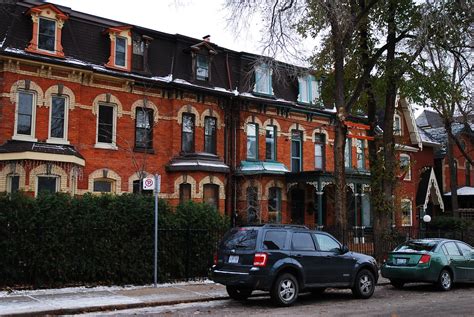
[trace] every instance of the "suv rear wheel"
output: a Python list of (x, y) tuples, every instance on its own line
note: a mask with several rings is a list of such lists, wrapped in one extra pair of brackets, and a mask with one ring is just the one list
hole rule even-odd
[(298, 281), (292, 274), (286, 273), (278, 276), (273, 286), (271, 291), (271, 295), (272, 301), (276, 304), (280, 306), (289, 306), (293, 304), (296, 300), (298, 296), (299, 288)]
[(373, 294), (375, 289), (375, 280), (374, 276), (370, 271), (366, 269), (361, 269), (357, 274), (353, 288), (352, 287), (352, 292), (356, 298), (366, 299), (370, 298)]
[(235, 286), (231, 286), (227, 285), (226, 288), (228, 294), (232, 299), (239, 300), (245, 300), (251, 295), (252, 291), (252, 289), (239, 287)]

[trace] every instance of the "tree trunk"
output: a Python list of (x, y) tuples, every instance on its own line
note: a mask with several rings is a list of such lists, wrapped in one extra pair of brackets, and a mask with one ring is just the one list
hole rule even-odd
[(387, 250), (385, 248), (389, 246), (387, 233), (391, 231), (390, 224), (390, 220), (394, 210), (395, 178), (396, 163), (395, 148), (395, 142), (393, 132), (393, 124), (396, 100), (397, 86), (397, 80), (395, 72), (396, 23), (395, 22), (396, 0), (390, 0), (389, 2), (387, 26), (388, 29), (387, 40), (386, 75), (385, 108), (383, 126), (383, 167), (377, 161), (378, 157), (375, 153), (375, 173), (380, 172), (382, 175), (373, 175), (378, 178), (374, 185), (378, 187), (375, 190), (375, 194), (381, 196), (373, 198), (376, 200), (374, 226), (374, 231), (376, 242), (376, 256), (381, 257)]
[(452, 137), (452, 133), (448, 133), (451, 129), (451, 124), (450, 120), (445, 120), (445, 127), (447, 134), (447, 157), (450, 174), (450, 180), (451, 202), (452, 211), (454, 217), (459, 217), (458, 206), (458, 200), (457, 191), (458, 187), (457, 180), (457, 173), (453, 172), (458, 170), (455, 168), (454, 155), (454, 141)]
[(347, 201), (344, 154), (344, 150), (347, 128), (344, 123), (346, 115), (344, 92), (344, 49), (338, 29), (338, 25), (332, 25), (332, 34), (334, 49), (335, 83), (335, 101), (338, 112), (336, 120), (335, 133), (334, 150), (335, 188), (336, 186), (335, 199), (335, 214), (336, 230), (337, 234), (343, 243), (347, 243), (346, 235), (347, 233), (346, 211), (347, 207), (346, 202)]

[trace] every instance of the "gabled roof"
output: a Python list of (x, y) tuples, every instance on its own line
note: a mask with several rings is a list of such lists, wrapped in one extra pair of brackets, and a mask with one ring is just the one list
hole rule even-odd
[(421, 173), (420, 177), (420, 181), (418, 187), (416, 195), (416, 206), (422, 206), (425, 211), (427, 208), (430, 196), (431, 195), (433, 200), (435, 204), (439, 205), (444, 212), (444, 205), (441, 192), (437, 182), (433, 167), (425, 167), (425, 170)]
[(416, 144), (421, 150), (422, 148), (422, 142), (416, 123), (415, 118), (412, 107), (411, 107), (406, 99), (407, 98), (401, 97), (398, 102), (401, 108), (404, 115), (405, 121), (407, 125), (410, 137), (412, 144)]

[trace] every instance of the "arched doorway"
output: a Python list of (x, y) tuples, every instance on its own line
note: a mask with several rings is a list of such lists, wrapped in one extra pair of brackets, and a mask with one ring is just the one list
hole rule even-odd
[(290, 193), (291, 205), (291, 222), (294, 224), (304, 224), (305, 202), (305, 193), (303, 189), (297, 188), (293, 188)]

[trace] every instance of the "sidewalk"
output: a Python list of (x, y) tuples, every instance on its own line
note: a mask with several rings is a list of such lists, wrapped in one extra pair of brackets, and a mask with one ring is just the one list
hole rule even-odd
[[(87, 288), (83, 287), (73, 288), (38, 290), (28, 291), (0, 292), (0, 316), (26, 316), (51, 314), (56, 315), (81, 313), (147, 307), (216, 300), (228, 298), (225, 286), (208, 281), (196, 282), (169, 284), (158, 285), (157, 289), (152, 286), (114, 287), (105, 287)], [(388, 284), (387, 280), (380, 277), (378, 285)]]

